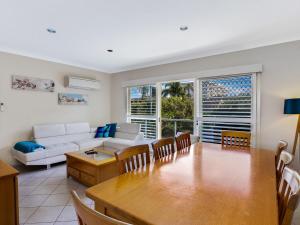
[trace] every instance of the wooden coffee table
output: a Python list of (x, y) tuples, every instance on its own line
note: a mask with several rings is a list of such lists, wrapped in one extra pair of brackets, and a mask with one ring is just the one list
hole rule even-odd
[(67, 177), (71, 176), (72, 177), (81, 183), (88, 186), (92, 186), (111, 178), (119, 175), (119, 172), (116, 160), (114, 155), (114, 151), (111, 149), (106, 149), (102, 147), (93, 149), (98, 153), (91, 155), (85, 154), (84, 151), (65, 153), (67, 160)]

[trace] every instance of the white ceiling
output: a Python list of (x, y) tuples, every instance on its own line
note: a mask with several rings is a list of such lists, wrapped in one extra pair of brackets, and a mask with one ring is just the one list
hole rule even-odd
[[(189, 59), (221, 53), (234, 51), (300, 39), (300, 0), (156, 0), (0, 0), (0, 51), (9, 52), (97, 70), (111, 73)], [(57, 30), (57, 34), (50, 34), (45, 31), (49, 26)], [(181, 25), (188, 25), (190, 30), (183, 32), (178, 30)], [(114, 49), (114, 53), (107, 53), (106, 49)]]

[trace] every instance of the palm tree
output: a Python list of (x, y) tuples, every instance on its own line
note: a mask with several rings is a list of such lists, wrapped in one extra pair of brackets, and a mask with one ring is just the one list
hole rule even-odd
[(175, 96), (178, 97), (183, 96), (185, 95), (184, 91), (185, 92), (183, 88), (182, 87), (180, 82), (173, 82), (165, 84), (165, 88), (166, 89), (162, 90), (162, 97), (168, 97), (172, 96), (171, 97)]
[(188, 97), (192, 97), (193, 95), (193, 91), (194, 91), (193, 87), (193, 83), (191, 82), (187, 83), (185, 83), (183, 88), (185, 92), (185, 93), (187, 96)]

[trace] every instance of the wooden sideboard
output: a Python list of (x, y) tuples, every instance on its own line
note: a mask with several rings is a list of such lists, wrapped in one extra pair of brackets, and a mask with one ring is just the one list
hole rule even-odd
[(0, 160), (0, 224), (3, 225), (19, 225), (19, 219), (18, 196), (18, 180), (17, 176), (19, 173), (18, 171), (9, 165), (4, 162)]

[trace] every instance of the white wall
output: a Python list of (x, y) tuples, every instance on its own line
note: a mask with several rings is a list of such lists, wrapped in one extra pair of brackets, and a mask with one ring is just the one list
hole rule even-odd
[(261, 132), (260, 141), (263, 148), (274, 149), (280, 139), (285, 139), (289, 141), (291, 147), (293, 142), (296, 123), (296, 116), (283, 115), (283, 101), (285, 98), (300, 97), (300, 41), (288, 43), (270, 46), (249, 50), (219, 55), (181, 62), (152, 67), (131, 71), (114, 74), (112, 80), (111, 96), (112, 100), (111, 109), (113, 121), (121, 121), (125, 119), (126, 106), (125, 103), (125, 92), (121, 86), (124, 81), (139, 79), (143, 79), (158, 76), (163, 76), (181, 73), (195, 72), (199, 71), (237, 66), (256, 64), (263, 64), (264, 71), (261, 78)]
[[(15, 163), (12, 159), (9, 151), (11, 147), (15, 142), (29, 139), (31, 135), (32, 126), (36, 124), (46, 123), (86, 121), (95, 126), (110, 121), (110, 75), (90, 70), (82, 69), (75, 67), (19, 56), (4, 53), (0, 53), (0, 102), (5, 102), (5, 111), (0, 113), (0, 158), (10, 163)], [(21, 75), (54, 80), (56, 85), (54, 93), (15, 90), (11, 88), (11, 75)], [(102, 83), (102, 89), (99, 91), (89, 91), (65, 88), (63, 84), (64, 76), (69, 74), (84, 76), (99, 79)], [(57, 100), (58, 96), (58, 92), (77, 93), (84, 93), (89, 95), (89, 101), (87, 106), (78, 106), (58, 105)]]

